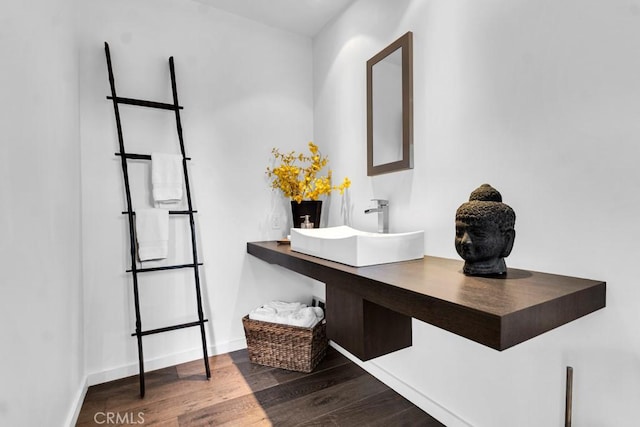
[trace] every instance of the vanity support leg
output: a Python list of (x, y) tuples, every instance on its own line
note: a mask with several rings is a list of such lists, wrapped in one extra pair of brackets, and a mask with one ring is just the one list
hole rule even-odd
[(332, 340), (360, 359), (365, 361), (412, 345), (411, 317), (393, 311), (364, 299), (360, 296), (327, 283), (326, 290), (326, 306), (327, 332), (328, 338)]

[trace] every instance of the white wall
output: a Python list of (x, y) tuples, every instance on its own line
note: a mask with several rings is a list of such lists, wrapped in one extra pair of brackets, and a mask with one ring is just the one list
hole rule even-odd
[[(136, 340), (129, 335), (135, 330), (131, 276), (123, 272), (130, 267), (127, 220), (120, 212), (125, 209), (123, 182), (117, 150), (118, 144), (112, 104), (104, 98), (110, 92), (103, 46), (104, 40), (110, 43), (118, 95), (169, 102), (171, 97), (168, 57), (174, 55), (186, 146), (190, 162), (192, 193), (197, 216), (200, 257), (205, 263), (201, 270), (210, 351), (215, 354), (245, 346), (241, 317), (257, 306), (272, 299), (311, 299), (312, 281), (269, 265), (246, 254), (246, 241), (279, 239), (285, 231), (286, 206), (280, 197), (269, 190), (264, 172), (269, 163), (272, 147), (301, 150), (313, 136), (312, 40), (284, 32), (196, 3), (182, 0), (92, 0), (79, 2), (80, 92), (82, 159), (83, 231), (87, 368), (90, 384), (137, 373)], [(140, 276), (143, 330), (196, 319), (196, 312), (191, 269), (177, 272)], [(132, 152), (179, 151), (172, 113), (122, 106), (121, 111), (126, 148)], [(146, 369), (201, 357), (199, 331), (193, 328), (144, 338)], [(188, 225), (183, 219), (172, 217), (170, 263), (188, 262)], [(129, 162), (134, 188), (134, 208), (148, 206), (148, 163)], [(279, 217), (281, 229), (271, 229), (271, 216)]]
[[(385, 372), (435, 406), (450, 425), (501, 426), (549, 426), (563, 423), (565, 366), (574, 366), (574, 425), (609, 426), (633, 425), (637, 417), (633, 404), (640, 399), (640, 351), (637, 271), (640, 197), (637, 188), (640, 178), (636, 163), (640, 153), (640, 4), (636, 1), (608, 0), (531, 1), (359, 0), (314, 40), (314, 123), (316, 143), (328, 147), (336, 175), (348, 174), (353, 181), (347, 213), (354, 227), (375, 230), (376, 218), (362, 214), (372, 196), (390, 199), (392, 231), (425, 229), (427, 254), (457, 258), (453, 244), (455, 210), (478, 185), (487, 182), (496, 187), (517, 213), (515, 248), (507, 260), (508, 266), (608, 281), (607, 308), (500, 353), (418, 321), (413, 321), (414, 346), (370, 362), (370, 366)], [(408, 30), (414, 32), (415, 169), (371, 178), (366, 176), (365, 61)], [(342, 224), (345, 213), (334, 203), (329, 223)]]
[(81, 397), (84, 381), (82, 289), (81, 280), (80, 171), (77, 72), (77, 54), (75, 42), (73, 7), (71, 0), (25, 2), (17, 0), (6, 0), (0, 6), (0, 39), (1, 67), (0, 90), (3, 100), (0, 110), (0, 237), (0, 258), (1, 262), (0, 301), (0, 425), (64, 425), (72, 419), (75, 404)]

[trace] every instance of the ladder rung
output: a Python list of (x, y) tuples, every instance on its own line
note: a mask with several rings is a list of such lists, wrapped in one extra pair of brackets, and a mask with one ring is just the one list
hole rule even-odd
[[(187, 215), (191, 213), (198, 213), (198, 211), (196, 210), (191, 210), (193, 211), (188, 210), (184, 210), (176, 211), (170, 210), (167, 212), (171, 215)], [(124, 212), (120, 212), (124, 215), (128, 214), (130, 212), (125, 211), (122, 211)], [(131, 212), (134, 216), (135, 214), (135, 212)]]
[[(208, 321), (208, 319), (203, 319), (202, 321), (198, 321), (192, 322), (171, 326), (156, 329), (145, 331), (140, 332), (140, 335), (143, 336), (175, 330), (191, 327), (198, 326)], [(137, 336), (137, 333), (132, 333), (131, 336)]]
[[(143, 100), (128, 98), (120, 97), (116, 97), (115, 99), (117, 103), (124, 104), (155, 108), (176, 111), (176, 106), (173, 104), (164, 103), (152, 101)], [(114, 100), (112, 96), (107, 96), (107, 100), (108, 99)], [(183, 106), (178, 106), (177, 109), (183, 109)]]
[[(145, 268), (136, 269), (137, 274), (138, 273), (155, 271), (170, 270), (175, 269), (192, 268), (203, 265), (203, 263), (199, 263), (195, 264), (191, 263), (192, 264), (173, 265), (169, 266), (165, 266)], [(131, 272), (134, 270), (130, 269), (129, 269), (125, 271), (127, 272)]]
[[(151, 155), (147, 154), (146, 154), (125, 153), (124, 156), (125, 158), (130, 159), (147, 160), (151, 160)], [(122, 156), (122, 153), (113, 153), (117, 156)], [(189, 157), (185, 157), (185, 161), (186, 160), (190, 161), (192, 159)]]

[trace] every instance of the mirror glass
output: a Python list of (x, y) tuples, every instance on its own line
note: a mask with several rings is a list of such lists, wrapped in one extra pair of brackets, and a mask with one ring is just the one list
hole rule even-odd
[(367, 155), (368, 163), (367, 172), (369, 176), (412, 168), (413, 164), (412, 117), (412, 33), (408, 32), (372, 58), (367, 63)]

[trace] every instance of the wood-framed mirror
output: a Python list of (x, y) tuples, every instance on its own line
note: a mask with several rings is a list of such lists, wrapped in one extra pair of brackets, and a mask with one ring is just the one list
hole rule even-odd
[(413, 168), (413, 60), (412, 56), (413, 36), (412, 32), (408, 32), (367, 61), (367, 175), (371, 176)]

